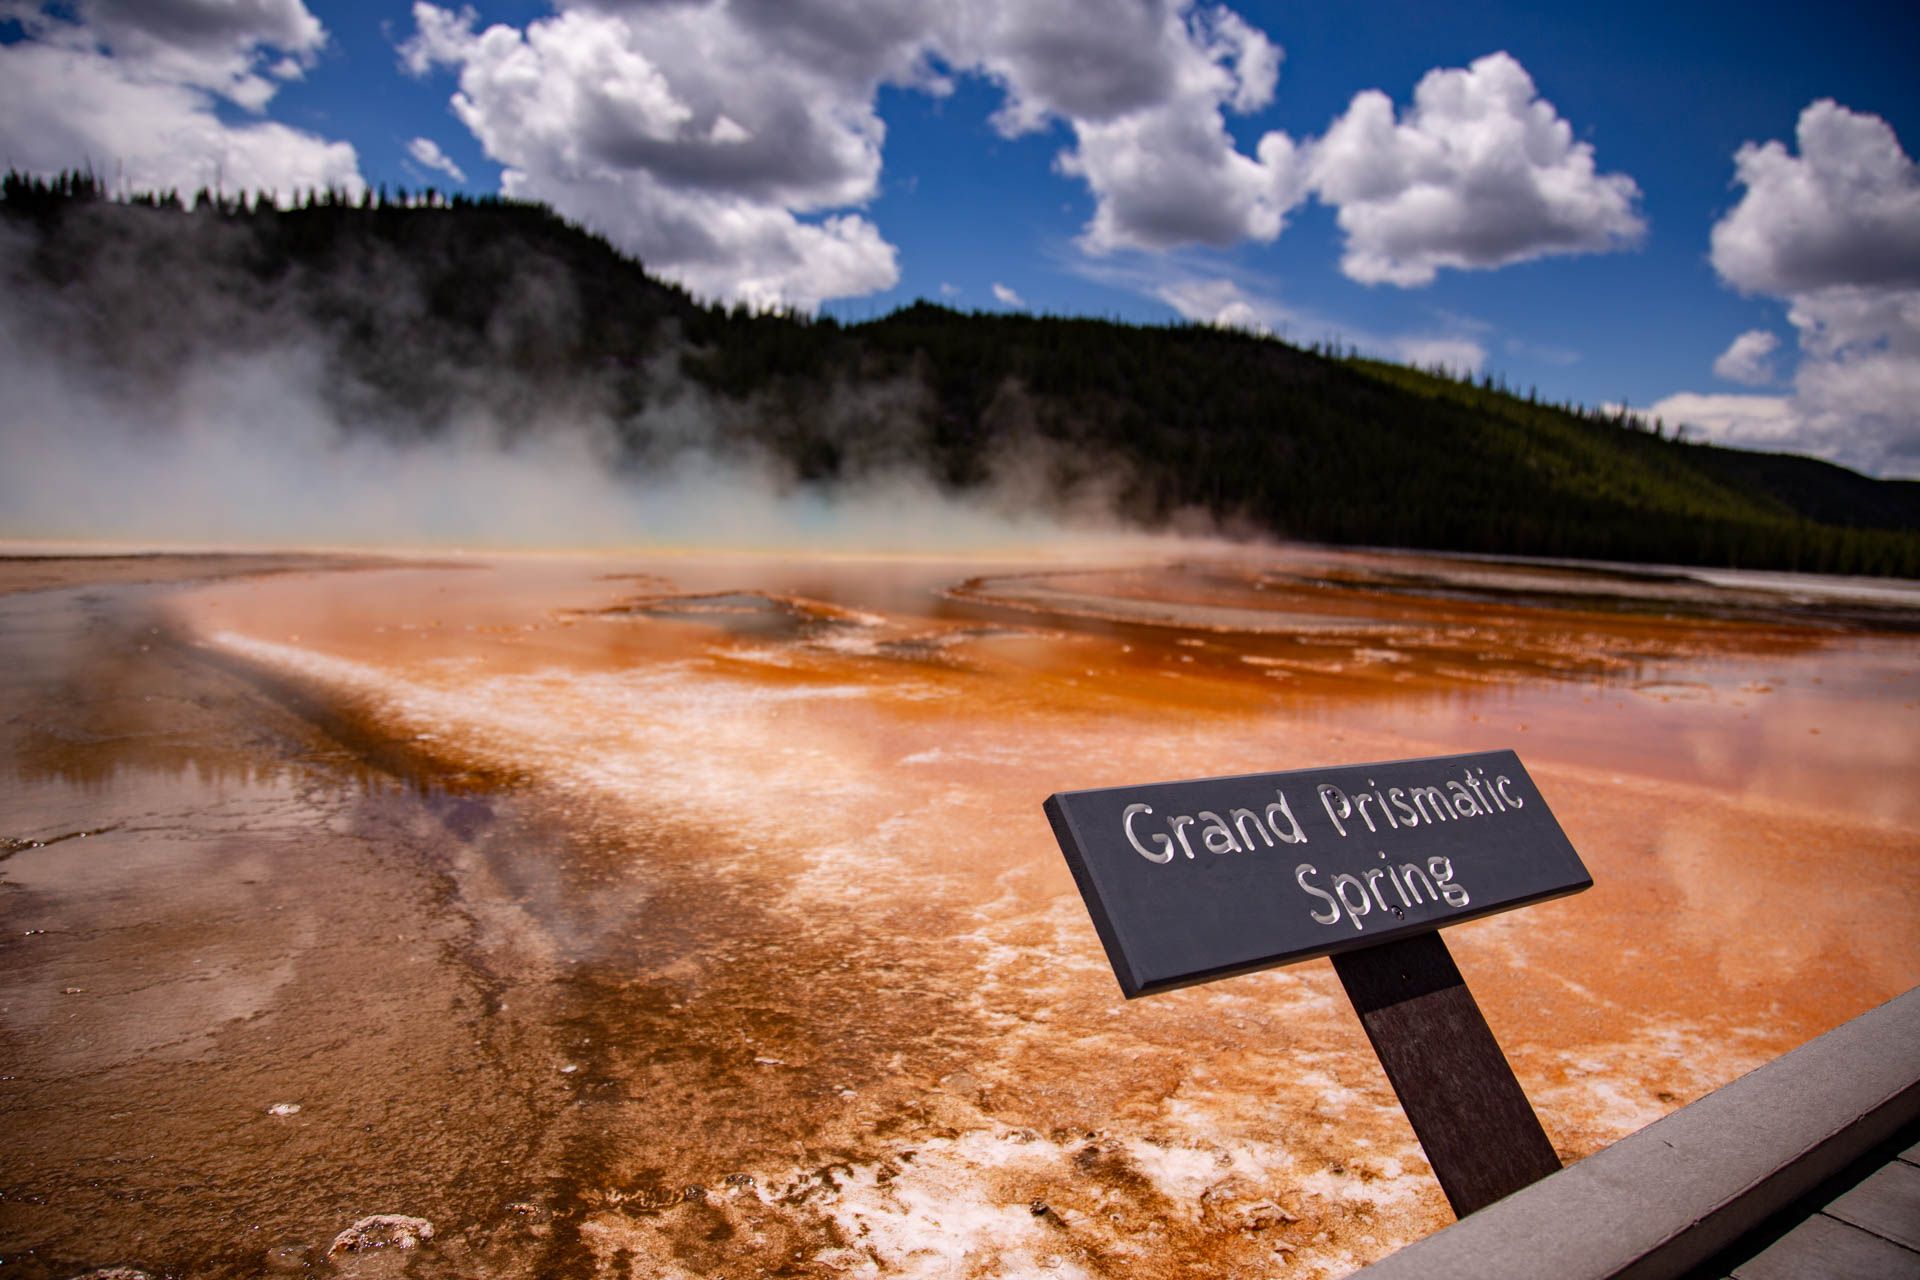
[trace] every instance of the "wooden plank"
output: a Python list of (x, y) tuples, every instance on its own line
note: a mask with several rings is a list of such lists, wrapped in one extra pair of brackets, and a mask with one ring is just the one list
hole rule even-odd
[(1734, 1271), (1735, 1280), (1920, 1280), (1920, 1254), (1903, 1248), (1877, 1236), (1824, 1215), (1814, 1215)]
[(1720, 1274), (1748, 1255), (1724, 1256), (1746, 1237), (1813, 1201), (1831, 1199), (1849, 1168), (1870, 1155), (1911, 1144), (1920, 1122), (1920, 986), (1576, 1163), (1358, 1272), (1368, 1280), (1638, 1280)]
[(1561, 1169), (1559, 1159), (1437, 931), (1332, 956), (1332, 962), (1456, 1216), (1462, 1217)]
[(1828, 1215), (1920, 1252), (1920, 1169), (1897, 1160), (1882, 1167), (1830, 1203), (1825, 1210)]
[(1900, 1153), (1899, 1159), (1913, 1165), (1920, 1166), (1920, 1141)]

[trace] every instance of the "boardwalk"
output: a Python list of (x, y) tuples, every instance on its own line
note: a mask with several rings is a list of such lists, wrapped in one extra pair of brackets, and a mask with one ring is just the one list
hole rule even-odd
[[(1827, 1185), (1836, 1194), (1811, 1196), (1800, 1212), (1782, 1213), (1780, 1221), (1722, 1256), (1732, 1280), (1817, 1280), (1824, 1277), (1845, 1277), (1849, 1280), (1910, 1280), (1920, 1276), (1920, 1140), (1889, 1159), (1870, 1156)], [(1902, 1138), (1913, 1137), (1911, 1125)]]
[(1356, 1273), (1367, 1280), (1518, 1280), (1551, 1272), (1558, 1280), (1651, 1280), (1658, 1277), (1821, 1280), (1920, 1280), (1920, 988), (1915, 988), (1608, 1148)]

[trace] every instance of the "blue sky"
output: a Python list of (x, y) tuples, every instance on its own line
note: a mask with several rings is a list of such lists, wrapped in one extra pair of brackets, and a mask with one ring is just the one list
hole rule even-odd
[(1920, 184), (1913, 167), (1920, 20), (1905, 6), (1275, 4), (1184, 5), (1165, 0), (769, 0), (421, 5), (274, 0), (87, 0), (54, 6), (0, 0), (0, 137), (11, 163), (38, 170), (85, 162), (135, 183), (296, 186), (324, 182), (511, 192), (546, 200), (702, 294), (868, 317), (922, 297), (971, 308), (1229, 323), (1309, 342), (1331, 336), (1385, 356), (1493, 370), (1552, 399), (1633, 403), (1724, 441), (1808, 451), (1887, 475), (1920, 475)]

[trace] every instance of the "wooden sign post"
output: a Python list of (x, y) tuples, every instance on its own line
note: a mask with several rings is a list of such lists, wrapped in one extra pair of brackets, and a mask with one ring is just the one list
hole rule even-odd
[(1123, 990), (1129, 998), (1325, 955), (1332, 961), (1456, 1215), (1464, 1215), (1560, 1168), (1558, 1159), (1439, 935), (1441, 927), (1583, 890), (1592, 880), (1513, 751), (1496, 752), (1061, 793), (1048, 798), (1045, 809)]

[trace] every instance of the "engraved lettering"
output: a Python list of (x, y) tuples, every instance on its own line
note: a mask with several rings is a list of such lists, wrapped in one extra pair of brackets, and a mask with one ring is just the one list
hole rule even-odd
[(1254, 841), (1248, 833), (1247, 823), (1251, 821), (1253, 831), (1259, 835), (1267, 847), (1272, 848), (1275, 842), (1273, 837), (1262, 823), (1258, 815), (1248, 808), (1234, 808), (1229, 811), (1229, 815), (1239, 835), (1240, 842), (1249, 850), (1254, 849)]
[[(1493, 806), (1489, 809), (1489, 813), (1496, 809), (1500, 812), (1507, 811), (1508, 806), (1500, 795), (1497, 788), (1489, 782), (1486, 789), (1493, 798)], [(1481, 778), (1485, 779), (1485, 769), (1481, 767), (1478, 771)]]
[(1318, 874), (1314, 864), (1302, 863), (1297, 865), (1295, 873), (1296, 882), (1302, 890), (1325, 901), (1330, 909), (1330, 914), (1322, 916), (1318, 910), (1310, 912), (1311, 918), (1323, 925), (1336, 923), (1340, 918), (1340, 911), (1333, 896), (1321, 889), (1307, 883), (1306, 876)]
[[(1394, 829), (1398, 829), (1399, 823), (1388, 806), (1387, 796), (1377, 789), (1373, 793), (1380, 806), (1380, 811)], [(1370, 778), (1367, 785), (1377, 787), (1377, 784)]]
[(1381, 893), (1377, 880), (1386, 874), (1385, 869), (1381, 868), (1371, 868), (1364, 873), (1365, 882), (1375, 901), (1383, 913), (1389, 910), (1388, 905)]
[(1419, 823), (1419, 816), (1412, 806), (1406, 801), (1404, 788), (1393, 787), (1388, 790), (1388, 796), (1393, 806), (1399, 810), (1404, 824), (1410, 827), (1417, 827)]
[[(1429, 823), (1449, 820), (1453, 815), (1444, 793), (1432, 786), (1411, 788), (1411, 794), (1416, 808), (1423, 819)], [(1430, 802), (1433, 812), (1429, 813), (1428, 808)]]
[(1464, 817), (1481, 816), (1482, 810), (1473, 796), (1461, 782), (1456, 780), (1449, 780), (1447, 786), (1453, 793), (1452, 806), (1456, 814)]
[(1202, 833), (1203, 842), (1210, 852), (1217, 854), (1243, 851), (1225, 822), (1213, 811), (1200, 811), (1199, 818), (1205, 820), (1207, 824)]
[(1428, 859), (1428, 869), (1439, 888), (1441, 897), (1452, 907), (1459, 908), (1469, 905), (1470, 897), (1465, 887), (1451, 881), (1454, 873), (1450, 859), (1443, 856), (1435, 856)]
[[(1265, 814), (1266, 821), (1276, 837), (1288, 844), (1306, 843), (1308, 838), (1291, 811), (1285, 794), (1276, 788), (1277, 802), (1266, 807)], [(1287, 829), (1283, 831), (1276, 817), (1276, 813), (1287, 820)]]
[(1376, 798), (1372, 795), (1363, 791), (1354, 797), (1354, 803), (1359, 815), (1366, 823), (1369, 832), (1377, 833), (1377, 829), (1371, 816), (1367, 811), (1368, 802)]
[[(1351, 804), (1344, 792), (1334, 785), (1322, 783), (1317, 789), (1323, 807), (1343, 838), (1348, 833), (1341, 820), (1352, 816)], [(1339, 812), (1335, 813), (1335, 801), (1339, 804)]]
[[(1358, 932), (1363, 930), (1360, 917), (1370, 912), (1372, 905), (1364, 885), (1358, 877), (1348, 873), (1338, 873), (1332, 879), (1335, 895), (1347, 911), (1348, 918)], [(1348, 889), (1353, 890), (1354, 898), (1349, 897)]]
[(1196, 821), (1191, 815), (1175, 815), (1169, 820), (1174, 834), (1187, 858), (1192, 859), (1195, 855), (1187, 839), (1184, 828)]
[(1401, 865), (1399, 871), (1405, 879), (1410, 896), (1416, 904), (1422, 901), (1418, 884), (1425, 884), (1426, 895), (1425, 902), (1438, 901), (1439, 896), (1427, 874), (1418, 864), (1409, 862)]
[[(1393, 885), (1402, 906), (1412, 906), (1418, 901), (1417, 896), (1410, 901), (1407, 888), (1398, 873), (1398, 869), (1389, 864), (1387, 871), (1390, 881)], [(1385, 855), (1383, 851), (1380, 856), (1384, 859)]]
[(1164, 864), (1172, 860), (1172, 841), (1164, 834), (1153, 834), (1150, 838), (1159, 844), (1161, 850), (1157, 853), (1142, 845), (1133, 828), (1134, 818), (1141, 814), (1151, 815), (1154, 811), (1151, 806), (1141, 803), (1129, 804), (1124, 812), (1123, 823), (1126, 837), (1132, 848), (1148, 860), (1158, 864)]

